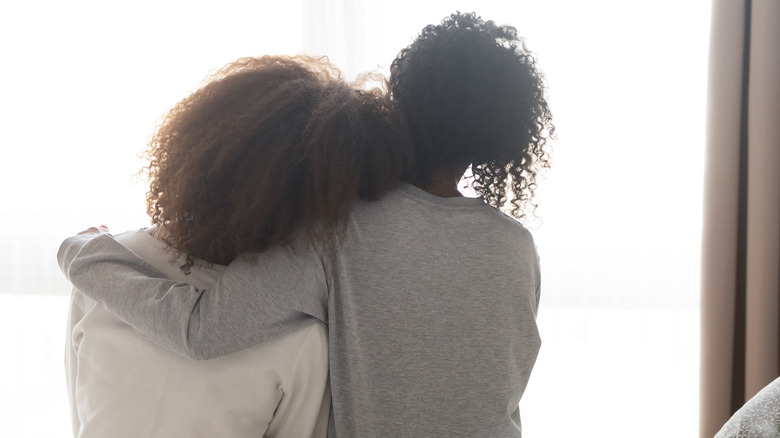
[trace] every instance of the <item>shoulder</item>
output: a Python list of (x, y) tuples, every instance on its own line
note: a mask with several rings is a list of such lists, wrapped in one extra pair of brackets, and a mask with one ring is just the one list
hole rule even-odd
[(486, 204), (483, 204), (480, 213), (482, 219), (480, 223), (482, 227), (475, 234), (475, 238), (485, 240), (497, 250), (501, 250), (506, 253), (522, 254), (536, 257), (537, 252), (533, 234), (521, 223), (516, 219)]
[(187, 282), (198, 288), (208, 288), (212, 286), (219, 275), (226, 267), (196, 260), (189, 274), (185, 274), (181, 267), (186, 261), (186, 255), (178, 254), (163, 241), (155, 237), (153, 228), (143, 228), (119, 234), (115, 237), (117, 241), (158, 270), (168, 278), (176, 281)]

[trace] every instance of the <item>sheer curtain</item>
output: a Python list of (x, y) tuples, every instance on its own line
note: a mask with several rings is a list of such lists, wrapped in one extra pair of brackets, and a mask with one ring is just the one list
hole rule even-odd
[(529, 222), (543, 261), (543, 298), (538, 320), (544, 344), (521, 407), (525, 436), (694, 436), (697, 429), (699, 256), (705, 87), (709, 5), (708, 0), (640, 2), (601, 1), (412, 1), (301, 0), (282, 3), (224, 2), (217, 7), (193, 2), (137, 2), (128, 8), (87, 2), (0, 6), (0, 37), (15, 42), (3, 56), (0, 109), (5, 125), (0, 132), (3, 148), (4, 223), (1, 246), (0, 331), (11, 356), (0, 367), (0, 436), (67, 436), (69, 431), (62, 365), (62, 350), (68, 291), (53, 258), (62, 237), (101, 222), (118, 231), (144, 225), (143, 182), (134, 186), (130, 178), (143, 164), (138, 157), (153, 129), (155, 120), (197, 85), (206, 73), (238, 57), (274, 53), (327, 54), (350, 78), (367, 69), (385, 72), (398, 50), (410, 43), (422, 27), (456, 10), (477, 12), (485, 18), (517, 26), (545, 72), (558, 133), (553, 152), (553, 166), (539, 188), (538, 218)]

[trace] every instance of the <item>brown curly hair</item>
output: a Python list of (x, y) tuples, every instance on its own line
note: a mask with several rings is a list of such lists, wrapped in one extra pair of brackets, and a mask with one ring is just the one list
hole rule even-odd
[(187, 263), (182, 268), (188, 272), (194, 257), (213, 263), (227, 264), (244, 251), (262, 251), (275, 245), (296, 242), (320, 242), (334, 247), (342, 236), (348, 213), (357, 199), (376, 199), (395, 185), (402, 171), (409, 167), (412, 156), (407, 126), (384, 91), (355, 89), (342, 80), (339, 71), (324, 58), (301, 56), (266, 56), (257, 58), (243, 58), (226, 66), (213, 75), (204, 86), (172, 108), (158, 127), (145, 153), (149, 163), (142, 172), (150, 181), (146, 207), (153, 224), (164, 226), (163, 240), (176, 251), (187, 255)]
[(390, 85), (393, 97), (409, 123), (415, 153), (416, 171), (405, 172), (404, 179), (419, 186), (427, 186), (436, 173), (442, 171), (460, 176), (470, 166), (473, 177), (471, 183), (477, 194), (487, 203), (496, 208), (506, 208), (508, 213), (521, 220), (524, 216), (527, 204), (534, 206), (533, 199), (538, 174), (550, 165), (546, 142), (554, 134), (551, 113), (546, 100), (543, 74), (537, 69), (535, 57), (526, 48), (515, 28), (484, 21), (474, 13), (456, 12), (443, 20), (440, 25), (427, 25), (413, 43), (401, 51), (391, 65)]

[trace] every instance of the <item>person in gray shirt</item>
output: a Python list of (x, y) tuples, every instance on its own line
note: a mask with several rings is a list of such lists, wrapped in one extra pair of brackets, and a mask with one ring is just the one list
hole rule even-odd
[[(74, 236), (64, 242), (57, 256), (62, 270), (79, 290), (100, 302), (154, 342), (186, 356), (204, 359), (230, 354), (284, 334), (318, 319), (328, 324), (332, 406), (328, 436), (351, 437), (397, 436), (406, 437), (521, 437), (519, 404), (541, 344), (535, 320), (541, 285), (538, 258), (531, 234), (517, 221), (532, 201), (538, 173), (549, 164), (545, 141), (553, 132), (542, 75), (514, 28), (484, 21), (474, 14), (456, 13), (427, 28), (392, 62), (390, 82), (393, 98), (408, 121), (416, 162), (402, 177), (405, 182), (378, 201), (357, 203), (335, 252), (316, 245), (279, 245), (260, 253), (245, 253), (232, 262), (208, 291), (168, 280), (107, 234)], [(468, 168), (478, 198), (462, 198), (456, 185)], [(117, 293), (111, 284), (121, 284), (132, 292)]]

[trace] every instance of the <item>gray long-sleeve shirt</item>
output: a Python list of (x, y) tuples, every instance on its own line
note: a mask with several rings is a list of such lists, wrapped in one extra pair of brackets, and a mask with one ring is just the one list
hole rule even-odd
[(317, 251), (293, 251), (285, 246), (236, 259), (224, 272), (212, 290), (199, 290), (167, 279), (108, 235), (69, 237), (58, 253), (59, 264), (75, 287), (100, 302), (154, 342), (192, 358), (208, 358), (228, 354), (274, 338), (311, 323), (314, 317), (329, 325), (331, 390), (333, 395), (330, 435), (342, 437), (520, 437), (519, 403), (541, 344), (535, 322), (540, 282), (538, 260), (531, 236), (521, 225), (474, 198), (437, 198), (412, 186), (403, 185), (379, 201), (359, 204), (351, 215), (343, 245), (329, 269)]

